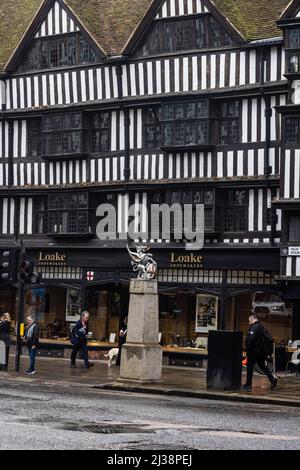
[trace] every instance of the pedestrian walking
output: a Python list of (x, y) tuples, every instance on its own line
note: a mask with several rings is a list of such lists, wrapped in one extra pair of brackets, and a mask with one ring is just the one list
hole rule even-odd
[(120, 366), (121, 361), (122, 345), (126, 343), (127, 331), (127, 327), (128, 317), (125, 317), (120, 331), (119, 332), (119, 344), (118, 355), (116, 361), (116, 366)]
[(9, 313), (5, 313), (1, 315), (0, 320), (0, 340), (4, 342), (5, 346), (5, 364), (4, 364), (0, 366), (0, 370), (2, 370), (7, 371), (8, 369), (9, 356), (10, 342), (10, 328), (11, 322), (10, 315)]
[(247, 379), (246, 383), (243, 387), (244, 390), (251, 390), (252, 388), (253, 370), (256, 363), (262, 371), (268, 378), (271, 384), (271, 389), (274, 390), (277, 384), (277, 379), (271, 372), (267, 366), (267, 357), (272, 354), (273, 340), (270, 334), (259, 321), (256, 315), (249, 315), (249, 327), (247, 339)]
[(27, 347), (28, 349), (30, 362), (29, 369), (27, 369), (25, 373), (28, 375), (34, 375), (36, 372), (35, 367), (35, 363), (36, 355), (39, 344), (39, 327), (35, 319), (31, 316), (27, 316), (27, 327), (25, 331), (25, 338), (27, 341)]
[(77, 321), (72, 331), (71, 342), (73, 344), (73, 348), (71, 356), (71, 367), (76, 368), (76, 360), (78, 352), (81, 351), (85, 366), (88, 369), (94, 366), (94, 363), (89, 362), (88, 355), (88, 349), (87, 345), (88, 339), (88, 327), (89, 313), (86, 311), (80, 315), (80, 320)]
[(11, 322), (10, 315), (9, 313), (5, 313), (1, 315), (0, 320), (0, 340), (4, 343), (5, 351), (5, 359), (3, 363), (0, 367), (0, 371), (1, 370), (7, 371), (8, 367), (9, 358), (10, 340), (10, 328)]

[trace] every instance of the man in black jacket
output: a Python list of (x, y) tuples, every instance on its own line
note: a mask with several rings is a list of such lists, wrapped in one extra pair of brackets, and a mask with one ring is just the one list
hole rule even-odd
[(71, 367), (76, 368), (76, 358), (79, 350), (81, 350), (86, 369), (88, 369), (95, 365), (94, 363), (90, 363), (88, 359), (88, 349), (87, 345), (88, 339), (88, 327), (89, 313), (85, 311), (81, 314), (80, 319), (76, 323), (74, 327), (72, 332), (71, 343), (73, 344), (73, 348), (71, 356)]
[(28, 375), (32, 375), (36, 373), (35, 366), (35, 362), (36, 354), (39, 343), (39, 327), (35, 320), (31, 316), (27, 316), (27, 323), (28, 325), (25, 331), (25, 337), (27, 341), (27, 347), (29, 352), (30, 364), (29, 368), (25, 373)]
[(243, 388), (245, 390), (251, 390), (252, 386), (253, 370), (256, 363), (269, 379), (271, 384), (271, 389), (275, 388), (277, 384), (277, 378), (273, 376), (271, 372), (268, 368), (266, 364), (266, 355), (264, 351), (264, 327), (260, 324), (256, 315), (251, 315), (249, 318), (249, 326), (247, 341), (247, 381)]

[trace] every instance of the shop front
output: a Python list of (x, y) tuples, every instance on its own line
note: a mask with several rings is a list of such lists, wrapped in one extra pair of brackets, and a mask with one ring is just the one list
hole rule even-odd
[[(248, 327), (248, 316), (251, 311), (258, 313), (264, 323), (271, 332), (279, 345), (288, 341), (292, 335), (293, 320), (292, 307), (279, 301), (277, 283), (279, 260), (279, 254), (276, 249), (269, 251), (255, 250), (205, 249), (195, 254), (177, 249), (161, 248), (152, 250), (159, 267), (158, 276), (160, 340), (164, 350), (164, 361), (169, 364), (202, 365), (207, 355), (207, 340), (210, 329), (240, 330), (246, 335)], [(43, 280), (41, 286), (25, 291), (25, 313), (34, 315), (39, 322), (41, 330), (41, 355), (68, 356), (71, 348), (69, 337), (74, 322), (79, 318), (80, 312), (86, 309), (90, 312), (89, 329), (92, 337), (89, 346), (95, 357), (102, 357), (106, 350), (117, 346), (120, 323), (128, 314), (130, 280), (134, 275), (125, 249), (76, 249), (69, 247), (63, 250), (46, 247), (38, 250), (30, 249), (28, 253), (34, 260)], [(18, 305), (8, 304), (12, 313)]]

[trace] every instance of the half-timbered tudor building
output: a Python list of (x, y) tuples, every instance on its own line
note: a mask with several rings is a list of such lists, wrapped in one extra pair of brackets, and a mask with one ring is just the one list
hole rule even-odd
[[(160, 329), (164, 346), (176, 342), (185, 347), (212, 328), (247, 330), (248, 315), (252, 308), (259, 312), (279, 344), (300, 335), (300, 1), (276, 0), (1, 0), (0, 15), (0, 247), (12, 247), (21, 240), (43, 276), (43, 286), (26, 293), (26, 312), (35, 312), (40, 321), (44, 339), (68, 336), (69, 323), (82, 307), (90, 309), (93, 338), (100, 341), (117, 332), (120, 316), (126, 315), (128, 304), (128, 283), (132, 274), (125, 240), (101, 241), (96, 237), (97, 207), (103, 202), (116, 206), (118, 230), (126, 231), (129, 205), (160, 203), (205, 204), (205, 244), (203, 250), (193, 254), (185, 251), (185, 244), (171, 239), (147, 239), (159, 264)], [(16, 306), (16, 291), (2, 283), (0, 295), (0, 310), (10, 310), (14, 317)], [(146, 212), (142, 218), (142, 231), (147, 225)]]

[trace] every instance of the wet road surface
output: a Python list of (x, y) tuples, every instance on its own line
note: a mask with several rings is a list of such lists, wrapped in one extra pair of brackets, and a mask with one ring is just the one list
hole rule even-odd
[(0, 377), (0, 398), (1, 402), (0, 421), (0, 449), (96, 449), (137, 450), (149, 449), (153, 450), (228, 449), (300, 449), (300, 409), (265, 405), (223, 402), (186, 398), (159, 396), (97, 390), (90, 386), (50, 383), (37, 383), (28, 378), (16, 381)]

